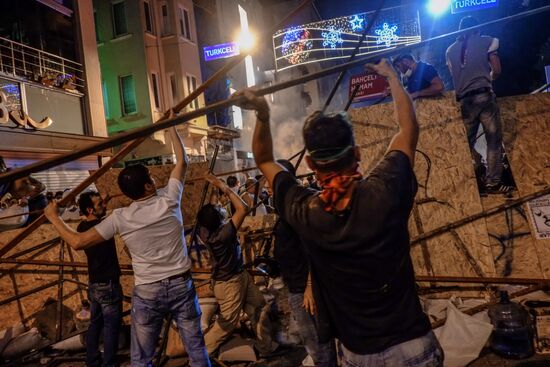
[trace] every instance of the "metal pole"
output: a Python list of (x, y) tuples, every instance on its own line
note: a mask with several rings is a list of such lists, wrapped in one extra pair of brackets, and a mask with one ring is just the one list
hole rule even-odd
[(350, 97), (349, 98), (344, 109), (344, 111), (348, 111), (356, 96), (360, 86), (359, 84), (355, 86)]
[[(57, 341), (61, 340), (62, 335), (63, 317), (63, 313), (62, 315), (63, 310), (62, 305), (63, 307), (63, 286), (64, 268), (62, 263), (59, 268), (58, 288), (57, 311), (56, 336)], [(64, 251), (65, 245), (64, 241), (60, 241), (60, 249), (59, 258), (60, 262), (64, 262)]]
[[(349, 57), (348, 61), (352, 61), (356, 56), (365, 39), (372, 28), (382, 9), (385, 1), (381, 0), (379, 5), (368, 25), (364, 30), (358, 43), (353, 52)], [(342, 71), (339, 75), (323, 107), (322, 112), (325, 112), (329, 106), (342, 81), (346, 71)]]
[[(19, 178), (27, 176), (32, 173), (54, 167), (129, 141), (175, 126), (204, 115), (231, 106), (244, 100), (238, 97), (233, 97), (226, 100), (213, 103), (206, 107), (200, 108), (176, 117), (122, 133), (105, 141), (93, 144), (81, 149), (23, 167), (0, 175), (0, 183), (7, 182)], [(521, 19), (550, 10), (550, 5), (496, 20), (484, 23), (474, 27), (445, 34), (416, 43), (378, 52), (370, 56), (324, 69), (318, 72), (305, 75), (298, 78), (272, 85), (256, 91), (256, 95), (261, 96), (274, 93), (281, 90), (345, 70), (354, 67), (362, 65), (368, 61), (372, 61), (398, 53), (409, 51), (416, 48), (423, 47), (433, 42), (461, 35), (485, 27)]]
[[(192, 230), (191, 235), (189, 247), (195, 249), (197, 258), (197, 262), (199, 263), (199, 267), (202, 266), (202, 259), (200, 251), (200, 246), (196, 243), (195, 239), (197, 235), (198, 227), (198, 223), (195, 218), (195, 223)], [(206, 199), (209, 187), (209, 182), (205, 182), (205, 185), (201, 194), (201, 199), (199, 203), (198, 210), (202, 208)], [(213, 154), (212, 159), (210, 163), (209, 169), (209, 173), (211, 173), (215, 166), (219, 150), (219, 145), (216, 145)]]

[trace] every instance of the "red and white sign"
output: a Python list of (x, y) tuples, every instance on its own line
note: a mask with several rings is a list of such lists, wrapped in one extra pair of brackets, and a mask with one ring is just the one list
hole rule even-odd
[(353, 101), (356, 102), (373, 98), (379, 98), (383, 96), (389, 86), (385, 78), (373, 73), (362, 73), (364, 74), (353, 75), (350, 80), (349, 96), (351, 97), (356, 86), (360, 86)]

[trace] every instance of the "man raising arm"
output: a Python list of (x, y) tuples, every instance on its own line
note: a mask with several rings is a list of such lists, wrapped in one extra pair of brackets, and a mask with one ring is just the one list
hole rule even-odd
[(156, 184), (147, 167), (138, 164), (123, 168), (118, 177), (118, 185), (123, 194), (134, 201), (127, 207), (116, 209), (103, 221), (85, 232), (78, 234), (65, 224), (58, 216), (56, 203), (50, 205), (46, 211), (47, 216), (65, 241), (77, 249), (87, 248), (114, 237), (118, 232), (130, 252), (135, 282), (132, 299), (131, 366), (148, 366), (153, 358), (164, 319), (168, 314), (172, 315), (177, 324), (179, 333), (184, 343), (193, 367), (209, 367), (210, 363), (208, 358), (200, 325), (200, 310), (190, 271), (191, 265), (185, 242), (181, 204), (184, 186), (183, 182), (187, 167), (187, 161), (183, 143), (174, 127), (170, 131), (174, 151), (177, 160), (166, 187), (157, 190)]
[(304, 143), (308, 152), (306, 163), (314, 171), (322, 189), (320, 193), (305, 188), (297, 183), (295, 177), (273, 161), (272, 143), (269, 125), (269, 110), (264, 99), (256, 97), (251, 91), (243, 92), (246, 100), (241, 107), (256, 109), (258, 117), (253, 144), (253, 150), (257, 164), (273, 187), (275, 207), (281, 218), (287, 222), (298, 235), (310, 261), (314, 292), (317, 305), (319, 343), (326, 343), (335, 337), (342, 343), (344, 365), (418, 365), (443, 366), (442, 351), (432, 331), (428, 318), (423, 312), (417, 295), (409, 244), (408, 219), (413, 205), (417, 187), (412, 165), (418, 137), (418, 127), (410, 98), (404, 91), (390, 63), (383, 59), (379, 64), (367, 66), (390, 81), (399, 130), (392, 140), (385, 155), (366, 178), (359, 171), (360, 151), (355, 142), (352, 126), (345, 114), (325, 115), (317, 112), (306, 120), (303, 130)]

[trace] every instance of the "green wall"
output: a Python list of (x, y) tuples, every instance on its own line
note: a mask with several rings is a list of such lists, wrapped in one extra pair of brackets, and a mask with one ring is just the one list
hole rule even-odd
[[(113, 134), (152, 123), (152, 119), (144, 43), (140, 11), (141, 1), (129, 0), (124, 1), (128, 34), (117, 38), (114, 37), (112, 14), (112, 2), (107, 0), (93, 0), (98, 38), (98, 51), (100, 63), (102, 81), (104, 85), (103, 90), (108, 95), (103, 98), (107, 102), (106, 111), (108, 134)], [(133, 75), (135, 86), (137, 113), (123, 117), (119, 81), (119, 76)]]

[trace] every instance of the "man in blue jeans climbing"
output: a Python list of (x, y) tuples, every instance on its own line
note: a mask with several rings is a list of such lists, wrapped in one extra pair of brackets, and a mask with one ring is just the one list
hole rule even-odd
[[(487, 172), (485, 178), (481, 180), (485, 187), (481, 187), (481, 191), (490, 194), (506, 194), (512, 191), (513, 187), (506, 185), (501, 181), (503, 169), (502, 154), (502, 131), (500, 113), (495, 94), (492, 88), (492, 82), (501, 74), (501, 66), (498, 54), (499, 42), (497, 38), (480, 35), (479, 29), (475, 29), (460, 36), (446, 51), (447, 64), (451, 72), (456, 93), (456, 97), (461, 106), (462, 114), (472, 155), (475, 162), (477, 173), (481, 165), (481, 156), (475, 149), (480, 124), (482, 125), (487, 145)], [(461, 30), (477, 26), (479, 22), (474, 18), (469, 16), (462, 19), (460, 25)]]
[(114, 210), (112, 214), (94, 227), (82, 233), (75, 232), (62, 221), (57, 212), (57, 203), (52, 203), (46, 208), (45, 214), (64, 240), (74, 249), (86, 249), (113, 237), (116, 233), (120, 234), (131, 254), (135, 281), (132, 302), (131, 367), (151, 366), (155, 353), (164, 318), (170, 314), (176, 322), (192, 367), (211, 367), (200, 325), (201, 312), (190, 272), (191, 262), (188, 256), (185, 242), (181, 204), (188, 161), (182, 141), (175, 128), (170, 128), (170, 134), (177, 161), (172, 171), (167, 186), (158, 190), (147, 168), (142, 165), (128, 166), (118, 175), (118, 184), (123, 194), (134, 200), (130, 206)]
[[(103, 366), (107, 367), (118, 366), (117, 358), (118, 340), (121, 322), (123, 293), (119, 282), (120, 274), (120, 268), (114, 239), (112, 238), (97, 245), (84, 250), (87, 257), (88, 265), (89, 286), (88, 295), (91, 307), (91, 319), (86, 335), (86, 363), (88, 367), (96, 367)], [(98, 224), (104, 217), (106, 213), (106, 206), (99, 193), (91, 190), (80, 195), (78, 202), (80, 211), (86, 218), (77, 227), (77, 232), (84, 232)], [(99, 350), (99, 344), (102, 331), (103, 331), (104, 348), (103, 359)]]

